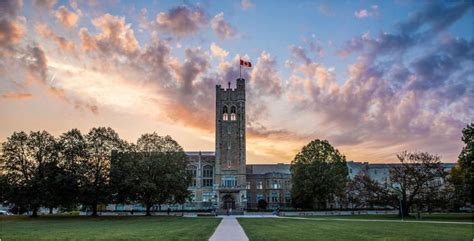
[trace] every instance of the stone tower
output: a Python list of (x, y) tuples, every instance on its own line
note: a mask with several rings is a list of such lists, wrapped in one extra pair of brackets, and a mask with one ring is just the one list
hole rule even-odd
[(225, 89), (218, 85), (216, 87), (216, 127), (215, 131), (216, 137), (216, 186), (218, 190), (218, 202), (219, 208), (227, 209), (231, 208), (234, 210), (243, 210), (246, 206), (246, 138), (245, 111), (245, 80), (240, 78), (237, 82), (235, 89), (229, 88)]

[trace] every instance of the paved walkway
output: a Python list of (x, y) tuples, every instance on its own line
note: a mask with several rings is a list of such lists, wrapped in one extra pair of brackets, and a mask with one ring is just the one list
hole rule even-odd
[(235, 217), (236, 216), (223, 216), (221, 223), (219, 225), (214, 233), (209, 240), (212, 241), (247, 241), (249, 240), (245, 233), (243, 229), (240, 225)]

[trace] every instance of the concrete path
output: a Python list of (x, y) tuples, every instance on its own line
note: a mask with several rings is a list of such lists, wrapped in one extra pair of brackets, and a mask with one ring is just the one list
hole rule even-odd
[(236, 216), (223, 216), (221, 223), (219, 225), (214, 233), (209, 240), (212, 241), (247, 241), (249, 240), (245, 233), (243, 229), (240, 225), (235, 217)]

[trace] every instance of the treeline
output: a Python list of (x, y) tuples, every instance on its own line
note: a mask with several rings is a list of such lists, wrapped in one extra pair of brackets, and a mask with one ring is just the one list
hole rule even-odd
[(419, 212), (439, 210), (457, 210), (472, 203), (473, 170), (474, 150), (474, 125), (472, 123), (462, 130), (463, 135), (462, 141), (466, 144), (459, 155), (457, 164), (449, 172), (442, 164), (439, 156), (424, 152), (402, 152), (396, 155), (399, 161), (398, 165), (392, 165), (385, 176), (387, 180), (375, 180), (368, 170), (362, 170), (352, 178), (348, 178), (349, 174), (345, 157), (327, 141), (315, 140), (306, 145), (295, 157), (291, 165), (292, 181), (292, 200), (295, 207), (305, 209), (325, 209), (328, 205), (337, 203), (339, 207), (345, 207), (349, 209), (393, 207), (399, 209), (401, 215), (406, 216), (415, 211)]
[(187, 189), (191, 179), (190, 175), (187, 171), (187, 158), (181, 146), (169, 136), (162, 137), (155, 133), (142, 135), (136, 143), (129, 143), (121, 139), (117, 133), (111, 128), (100, 127), (91, 129), (85, 136), (77, 128), (64, 133), (57, 138), (45, 131), (29, 132), (15, 132), (1, 145), (1, 167), (0, 184), (1, 202), (5, 205), (13, 205), (16, 213), (30, 211), (35, 217), (40, 207), (48, 207), (51, 213), (53, 208), (61, 208), (67, 210), (74, 210), (81, 206), (96, 216), (98, 205), (112, 203), (141, 203), (146, 206), (147, 215), (150, 215), (150, 208), (155, 204), (184, 203), (190, 194)]

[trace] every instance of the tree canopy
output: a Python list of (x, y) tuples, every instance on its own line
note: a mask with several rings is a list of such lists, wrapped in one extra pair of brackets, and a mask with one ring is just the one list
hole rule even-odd
[(292, 182), (292, 193), (293, 201), (296, 207), (305, 208), (317, 208), (322, 209), (326, 208), (328, 202), (333, 200), (343, 195), (346, 185), (348, 172), (345, 157), (327, 141), (318, 139), (312, 141), (304, 147), (295, 157), (291, 164)]

